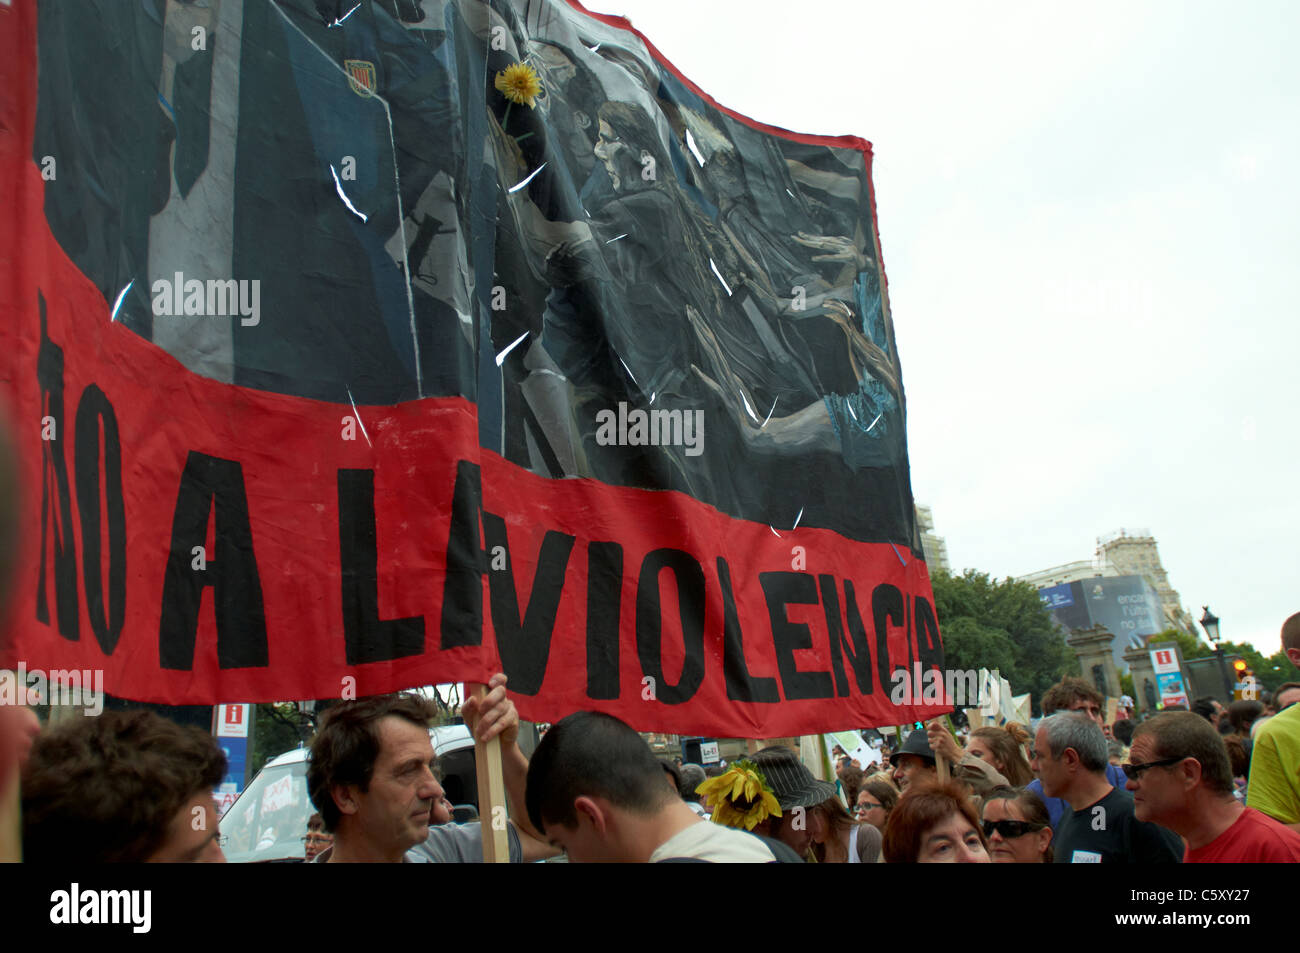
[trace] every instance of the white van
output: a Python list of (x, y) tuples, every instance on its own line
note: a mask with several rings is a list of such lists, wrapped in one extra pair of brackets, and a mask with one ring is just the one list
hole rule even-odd
[[(305, 858), (305, 838), (308, 820), (316, 811), (307, 793), (308, 750), (301, 747), (275, 757), (266, 764), (221, 819), (220, 824), (224, 854), (229, 862), (302, 862)], [(436, 757), (439, 780), (453, 806), (453, 819), (461, 823), (477, 820), (477, 789), (474, 741), (466, 725), (433, 727), (430, 733)]]

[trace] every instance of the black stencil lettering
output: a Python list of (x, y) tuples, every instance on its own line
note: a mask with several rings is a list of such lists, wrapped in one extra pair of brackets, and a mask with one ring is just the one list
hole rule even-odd
[(750, 674), (744, 655), (743, 633), (739, 622), (728, 564), (719, 556), (717, 564), (722, 593), (724, 617), (724, 670), (728, 700), (770, 703), (781, 701), (775, 678), (769, 677), (755, 677)]
[(499, 546), (506, 548), (508, 568), (490, 571), (488, 576), (492, 621), (504, 670), (510, 681), (510, 690), (532, 696), (540, 690), (545, 674), (556, 617), (563, 589), (567, 566), (576, 537), (551, 530), (544, 536), (530, 593), (524, 613), (520, 613), (512, 560), (509, 556), (506, 520), (496, 515), (484, 511), (482, 517), (488, 552)]
[[(889, 636), (888, 624), (892, 622), (896, 626), (904, 625), (906, 620), (905, 601), (901, 592), (897, 587), (889, 584), (880, 584), (872, 591), (872, 612), (876, 637), (878, 660), (878, 670), (881, 674), (882, 686), (891, 683), (893, 674), (889, 657), (888, 640)], [(911, 678), (911, 669), (909, 668), (907, 677)]]
[(370, 469), (340, 469), (337, 474), (342, 607), (346, 661), (350, 665), (389, 660), (422, 654), (424, 650), (424, 617), (418, 616), (390, 619), (379, 619), (378, 598), (377, 532), (374, 505), (374, 471)]
[[(702, 567), (690, 554), (680, 550), (666, 548), (653, 551), (646, 556), (639, 573), (636, 610), (636, 637), (638, 656), (643, 673), (654, 679), (656, 700), (668, 704), (679, 704), (687, 701), (696, 693), (704, 677), (703, 637), (705, 620), (705, 582)], [(662, 622), (659, 578), (664, 569), (671, 569), (677, 588), (685, 659), (680, 680), (676, 685), (668, 683), (664, 675), (662, 663)]]
[[(846, 605), (847, 626), (854, 646), (868, 646), (868, 637), (862, 615), (858, 606), (855, 590), (851, 581), (845, 580), (844, 584)], [(887, 642), (887, 629), (876, 628), (875, 670), (879, 684), (884, 688), (890, 684), (891, 676)], [(871, 689), (867, 688), (864, 693), (870, 693)]]
[(871, 674), (871, 661), (867, 639), (859, 617), (857, 626), (853, 625), (856, 606), (849, 618), (849, 638), (845, 637), (844, 627), (841, 622), (839, 597), (834, 577), (823, 573), (818, 578), (829, 635), (832, 662), (837, 694), (842, 697), (850, 694), (843, 664), (843, 655), (847, 655), (859, 692), (865, 695), (873, 694), (873, 682)]
[(37, 377), (42, 396), (42, 417), (49, 416), (55, 421), (55, 439), (42, 441), (41, 553), (36, 598), (36, 619), (44, 624), (49, 624), (47, 557), (52, 542), (53, 550), (52, 566), (58, 631), (63, 637), (74, 641), (79, 639), (79, 625), (76, 546), (71, 513), (71, 496), (66, 462), (62, 449), (65, 430), (64, 408), (63, 349), (48, 338), (46, 301), (38, 291), (41, 331), (41, 339), (37, 359)]
[(942, 672), (944, 665), (944, 655), (937, 620), (930, 602), (920, 596), (916, 596), (913, 618), (915, 622), (919, 658), (923, 671), (934, 667)]
[(483, 572), (487, 569), (486, 554), (483, 549), (480, 530), (481, 488), (480, 467), (466, 461), (458, 461), (452, 503), (451, 522), (447, 549), (440, 631), (441, 649), (481, 645), (483, 624)]
[(766, 597), (782, 687), (787, 700), (834, 697), (831, 673), (823, 671), (802, 672), (797, 667), (793, 651), (813, 648), (811, 630), (807, 624), (790, 622), (786, 614), (787, 605), (817, 605), (819, 601), (816, 581), (810, 574), (787, 572), (760, 573), (759, 579)]
[[(118, 425), (113, 407), (101, 389), (92, 383), (83, 393), (77, 411), (75, 437), (75, 477), (83, 553), (83, 576), (89, 620), (93, 632), (104, 654), (112, 654), (122, 632), (125, 616), (126, 576), (126, 531), (121, 469), (121, 448)], [(107, 529), (108, 589), (106, 602), (101, 569), (100, 458), (100, 436), (101, 422), (104, 434), (103, 453), (103, 479)]]
[[(165, 669), (192, 670), (202, 589), (212, 586), (217, 636), (217, 655), (220, 668), (264, 667), (269, 663), (263, 598), (253, 546), (246, 493), (240, 463), (190, 451), (181, 479), (174, 516), (169, 557), (164, 578), (159, 635), (160, 666)], [(210, 514), (215, 518), (214, 549), (203, 572), (191, 569), (192, 547), (205, 545)]]
[(619, 674), (620, 657), (619, 630), (621, 611), (623, 549), (619, 544), (611, 542), (591, 542), (588, 547), (586, 648), (587, 670), (587, 696), (593, 699), (617, 699), (620, 693)]

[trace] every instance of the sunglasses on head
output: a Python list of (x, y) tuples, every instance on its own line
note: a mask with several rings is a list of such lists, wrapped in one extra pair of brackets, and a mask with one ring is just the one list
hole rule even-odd
[(1046, 825), (1014, 820), (1000, 820), (998, 821), (984, 821), (982, 826), (986, 837), (991, 837), (995, 830), (1005, 839), (1016, 838), (1041, 829)]

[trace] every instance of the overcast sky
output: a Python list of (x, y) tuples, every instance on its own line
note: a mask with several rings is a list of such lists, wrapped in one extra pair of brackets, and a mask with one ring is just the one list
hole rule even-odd
[(1300, 453), (1300, 240), (1300, 71), (1293, 48), (1300, 31), (1300, 3), (904, 3), (744, 0), (586, 0), (593, 11), (625, 15), (684, 73), (724, 106), (799, 132), (860, 135), (872, 142), (881, 242), (908, 401), (908, 435), (915, 497), (930, 506), (955, 568), (973, 567), (1003, 578), (1094, 556), (1096, 537), (1123, 527), (1150, 528), (1174, 588), (1197, 619), (1206, 603), (1221, 617), (1223, 636), (1275, 652), (1282, 620), (1300, 608), (1300, 507), (1296, 491)]

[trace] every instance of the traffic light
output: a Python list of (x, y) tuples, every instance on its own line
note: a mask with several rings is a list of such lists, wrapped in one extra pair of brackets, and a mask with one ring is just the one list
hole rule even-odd
[(1246, 660), (1239, 658), (1233, 660), (1232, 665), (1235, 675), (1235, 683), (1233, 695), (1234, 700), (1241, 700), (1245, 699), (1256, 700), (1258, 692), (1258, 686), (1253, 672), (1249, 667)]

